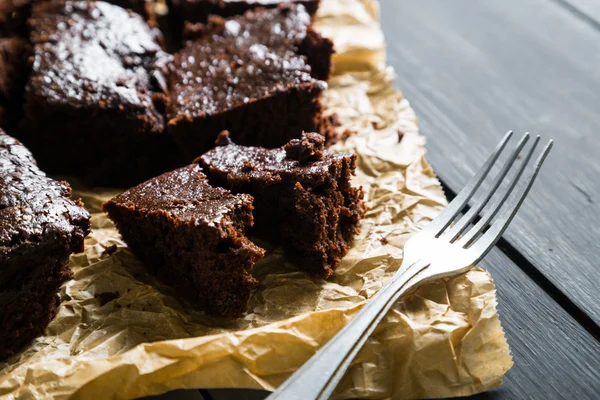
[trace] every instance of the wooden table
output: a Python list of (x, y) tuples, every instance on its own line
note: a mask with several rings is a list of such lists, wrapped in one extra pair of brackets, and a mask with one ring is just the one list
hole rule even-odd
[[(421, 132), (427, 137), (428, 159), (447, 190), (449, 197), (461, 189), (483, 162), (487, 154), (506, 131), (531, 132), (555, 139), (555, 147), (528, 199), (498, 247), (480, 265), (491, 272), (498, 289), (500, 317), (511, 347), (515, 365), (507, 374), (503, 386), (476, 398), (513, 399), (530, 398), (551, 400), (559, 398), (600, 399), (600, 43), (600, 2), (592, 0), (513, 0), (491, 1), (455, 0), (381, 0), (381, 19), (388, 45), (388, 62), (397, 72), (397, 85), (411, 102), (421, 120)], [(171, 399), (256, 400), (265, 398), (266, 392), (252, 391), (179, 391), (160, 398)]]

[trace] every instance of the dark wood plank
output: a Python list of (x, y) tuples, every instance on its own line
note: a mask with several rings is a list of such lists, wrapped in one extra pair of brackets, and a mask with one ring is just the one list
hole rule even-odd
[[(541, 399), (553, 399), (565, 397), (583, 399), (595, 399), (600, 392), (600, 344), (500, 250), (494, 249), (480, 265), (491, 272), (497, 286), (500, 318), (508, 339), (515, 365), (507, 374), (503, 386), (476, 398), (508, 399), (526, 398)], [(215, 400), (229, 400), (238, 399), (259, 400), (267, 395), (266, 392), (231, 390), (209, 390), (210, 396)]]
[(529, 197), (505, 237), (539, 271), (591, 319), (591, 330), (597, 331), (600, 320), (600, 301), (598, 257), (600, 253), (600, 141), (597, 136), (600, 125), (600, 32), (567, 10), (559, 3), (548, 0), (509, 0), (498, 2), (411, 0), (382, 0), (382, 23), (387, 40), (389, 62), (398, 72), (397, 84), (411, 101), (422, 122), (422, 131), (428, 138), (428, 158), (439, 176), (454, 191), (459, 191), (482, 163), (502, 135), (509, 129), (539, 133), (555, 139), (556, 145)]
[(495, 248), (480, 265), (490, 271), (497, 287), (500, 319), (507, 335), (515, 365), (507, 374), (504, 384), (494, 396), (510, 399), (522, 398), (551, 399), (563, 397), (587, 399), (597, 398), (600, 388), (600, 344), (546, 293), (503, 253)]

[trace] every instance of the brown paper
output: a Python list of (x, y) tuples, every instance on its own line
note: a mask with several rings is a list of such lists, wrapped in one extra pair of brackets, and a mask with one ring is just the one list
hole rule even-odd
[[(378, 5), (370, 0), (323, 0), (316, 27), (334, 40), (338, 53), (335, 59), (336, 76), (331, 79), (326, 96), (328, 111), (337, 113), (344, 125), (338, 129), (355, 133), (336, 148), (355, 152), (360, 156), (354, 184), (363, 186), (370, 209), (362, 224), (362, 232), (329, 281), (313, 281), (289, 264), (281, 250), (260, 242), (270, 253), (252, 272), (261, 283), (250, 300), (248, 313), (240, 319), (215, 319), (193, 309), (177, 296), (176, 291), (153, 278), (126, 248), (110, 220), (100, 211), (100, 203), (117, 193), (113, 190), (79, 191), (88, 209), (93, 212), (93, 232), (87, 240), (85, 253), (71, 257), (74, 278), (62, 287), (62, 306), (46, 333), (3, 367), (0, 378), (0, 395), (9, 398), (45, 398), (126, 399), (165, 392), (180, 388), (275, 388), (331, 338), (401, 265), (403, 244), (447, 204), (437, 178), (424, 158), (424, 139), (419, 134), (414, 113), (402, 95), (391, 88), (393, 72), (384, 67), (384, 41), (376, 19)], [(496, 311), (495, 289), (489, 273), (476, 269), (456, 278), (429, 284), (395, 306), (362, 350), (337, 390), (336, 398), (394, 399), (469, 395), (495, 387), (513, 363)], [(111, 255), (112, 244), (119, 248)]]

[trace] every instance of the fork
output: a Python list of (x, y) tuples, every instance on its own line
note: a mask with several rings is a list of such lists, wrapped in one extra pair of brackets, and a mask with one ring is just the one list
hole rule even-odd
[[(526, 155), (505, 187), (500, 187), (531, 136), (526, 132), (493, 180), (490, 189), (479, 190), (512, 136), (512, 132), (508, 132), (482, 167), (450, 204), (431, 222), (405, 244), (402, 266), (389, 281), (369, 300), (352, 320), (332, 339), (273, 393), (266, 399), (271, 400), (323, 400), (329, 398), (353, 360), (374, 330), (394, 304), (401, 296), (423, 284), (435, 280), (452, 277), (467, 272), (495, 246), (522, 204), (553, 144), (550, 140), (525, 178), (521, 178), (541, 139), (537, 136)], [(463, 212), (476, 192), (482, 192), (469, 210)], [(519, 180), (523, 182), (515, 195), (511, 196)], [(480, 213), (482, 218), (476, 220)]]

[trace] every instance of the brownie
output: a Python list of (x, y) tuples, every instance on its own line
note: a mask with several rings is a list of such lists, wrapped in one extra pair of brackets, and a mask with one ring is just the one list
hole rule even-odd
[(333, 269), (347, 252), (359, 230), (359, 222), (365, 211), (362, 189), (352, 187), (350, 180), (356, 168), (356, 155), (324, 150), (324, 137), (315, 133), (304, 134), (301, 139), (294, 139), (282, 148), (270, 149), (237, 145), (231, 142), (226, 131), (219, 136), (218, 145), (197, 160), (207, 175), (211, 184), (229, 189), (234, 193), (245, 193), (254, 196), (255, 226), (252, 233), (258, 236), (282, 245), (291, 260), (300, 268), (317, 277), (325, 278), (331, 275)]
[(252, 1), (244, 0), (167, 0), (169, 11), (168, 17), (169, 29), (173, 30), (176, 38), (178, 32), (180, 37), (185, 23), (204, 23), (208, 21), (209, 15), (217, 15), (223, 17), (230, 17), (242, 14), (249, 10), (260, 7), (267, 8), (273, 8), (282, 3), (294, 3), (304, 5), (309, 14), (314, 15), (319, 7), (320, 0), (256, 0)]
[(72, 276), (67, 264), (71, 253), (83, 251), (84, 239), (90, 230), (90, 216), (80, 201), (71, 199), (71, 190), (68, 184), (48, 178), (37, 166), (30, 152), (20, 143), (0, 130), (0, 305), (0, 359), (5, 359), (18, 351), (35, 337), (41, 335), (56, 313), (59, 302), (57, 293), (62, 283)]
[[(328, 72), (323, 69), (311, 69), (310, 59), (320, 57), (325, 60), (316, 64), (329, 63), (332, 51), (331, 42), (322, 38), (310, 29), (310, 17), (303, 6), (285, 5), (270, 10), (260, 9), (248, 11), (242, 16), (225, 20), (219, 17), (211, 17), (208, 25), (194, 25), (192, 35), (195, 39), (174, 55), (174, 67), (170, 77), (171, 100), (168, 109), (168, 129), (187, 156), (196, 157), (214, 146), (215, 139), (222, 130), (229, 130), (238, 144), (270, 147), (278, 147), (301, 135), (302, 131), (318, 131), (321, 123), (321, 94), (327, 87), (326, 83), (318, 78), (325, 78)], [(312, 47), (319, 50), (312, 54)]]
[(165, 123), (163, 113), (167, 99), (165, 74), (172, 57), (162, 51), (154, 32), (137, 13), (103, 2), (63, 1), (35, 3), (29, 23), (32, 30), (33, 60), (32, 72), (27, 84), (25, 98), (25, 117), (21, 125), (21, 138), (34, 154), (41, 168), (50, 173), (83, 177), (90, 184), (118, 186), (126, 187), (173, 168), (175, 161), (179, 158), (176, 146), (164, 129)]
[(214, 315), (236, 316), (245, 310), (251, 290), (258, 282), (249, 273), (255, 263), (264, 256), (264, 250), (256, 246), (244, 236), (245, 227), (253, 225), (252, 206), (252, 197), (244, 194), (235, 195), (224, 189), (211, 186), (197, 164), (192, 164), (154, 178), (122, 193), (104, 204), (103, 208), (115, 223), (124, 240), (135, 255), (156, 275), (173, 285), (199, 307)]
[(6, 38), (0, 38), (0, 127), (6, 129), (13, 130), (16, 124), (22, 115), (23, 94), (28, 71), (27, 64), (27, 59), (29, 52), (29, 47), (27, 43), (24, 39), (17, 37), (10, 37)]
[[(32, 4), (43, 1), (62, 1), (60, 0), (0, 0), (0, 35), (19, 35), (23, 37), (28, 37), (29, 33), (26, 21), (31, 15)], [(107, 2), (126, 8), (131, 9), (137, 13), (143, 15), (147, 20), (155, 20), (154, 7), (154, 0), (107, 0)], [(92, 0), (77, 0), (80, 1), (94, 1)]]

